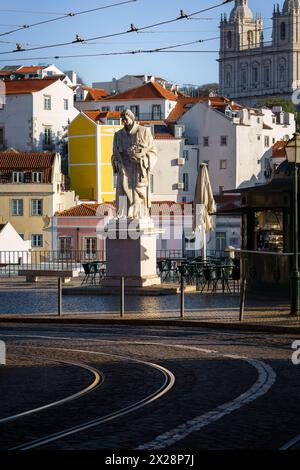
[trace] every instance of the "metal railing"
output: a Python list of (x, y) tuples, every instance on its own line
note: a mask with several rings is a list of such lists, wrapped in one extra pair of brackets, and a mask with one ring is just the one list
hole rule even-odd
[[(195, 258), (202, 257), (202, 253), (201, 250), (157, 250), (157, 259), (175, 259)], [(206, 255), (208, 256), (206, 257), (219, 258), (224, 258), (228, 257), (228, 255), (225, 251), (217, 250), (207, 250)]]
[(91, 252), (83, 251), (71, 250), (69, 251), (0, 251), (0, 276), (8, 276), (17, 275), (19, 270), (77, 270), (83, 273), (84, 271), (82, 264), (94, 261), (105, 261), (105, 251), (95, 251)]
[[(71, 250), (63, 251), (48, 251), (0, 251), (0, 276), (9, 276), (18, 275), (18, 270), (77, 270), (81, 273), (84, 273), (83, 264), (95, 261), (105, 261), (105, 253), (103, 250), (90, 252), (86, 251)], [(157, 260), (167, 259), (171, 260), (190, 259), (201, 258), (201, 251), (181, 250), (157, 250)], [(226, 258), (227, 254), (223, 251), (211, 250), (207, 250), (207, 258)]]
[(139, 121), (159, 121), (165, 119), (163, 112), (153, 112), (151, 113), (137, 113), (136, 118)]

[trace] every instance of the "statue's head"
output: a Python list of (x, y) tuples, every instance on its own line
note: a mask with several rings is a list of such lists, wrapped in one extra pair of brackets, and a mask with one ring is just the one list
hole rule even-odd
[(130, 129), (133, 127), (135, 120), (135, 116), (133, 112), (129, 109), (127, 109), (121, 112), (121, 118), (122, 122), (126, 129)]

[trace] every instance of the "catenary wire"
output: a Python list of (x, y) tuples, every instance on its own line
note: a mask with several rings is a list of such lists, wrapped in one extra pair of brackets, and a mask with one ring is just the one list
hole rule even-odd
[(0, 32), (0, 37), (3, 36), (7, 35), (20, 31), (24, 29), (28, 29), (33, 27), (49, 23), (57, 21), (64, 19), (68, 17), (73, 17), (102, 10), (107, 9), (126, 4), (135, 2), (138, 0), (127, 0), (125, 1), (124, 1), (95, 8), (82, 11), (78, 12), (72, 12), (64, 14), (58, 17), (45, 20), (34, 23), (27, 25), (26, 24), (19, 27), (15, 29), (1, 33)]
[[(38, 50), (71, 45), (81, 43), (86, 43), (97, 40), (107, 38), (126, 35), (135, 32), (141, 32), (155, 27), (173, 23), (179, 21), (183, 19), (187, 19), (196, 15), (210, 10), (215, 9), (223, 5), (233, 1), (234, 0), (223, 0), (221, 3), (214, 5), (190, 14), (185, 13), (181, 9), (180, 16), (175, 18), (156, 23), (142, 27), (138, 28), (132, 24), (129, 30), (109, 34), (95, 37), (82, 39), (77, 35), (75, 40), (62, 43), (52, 44), (31, 48), (23, 49), (18, 48), (12, 51), (3, 51), (0, 53), (1, 55), (14, 53), (19, 52)], [(129, 0), (132, 1), (137, 1), (135, 0)], [(2, 33), (0, 37), (4, 34)]]

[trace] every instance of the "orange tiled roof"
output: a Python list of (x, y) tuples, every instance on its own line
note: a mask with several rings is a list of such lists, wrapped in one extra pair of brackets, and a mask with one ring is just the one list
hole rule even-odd
[(4, 71), (0, 70), (0, 76), (4, 76), (3, 77), (12, 75), (14, 72), (12, 71)]
[(68, 209), (61, 212), (57, 213), (58, 216), (63, 217), (81, 217), (96, 216), (97, 210), (99, 204), (92, 204), (84, 203), (77, 206)]
[(47, 68), (47, 66), (22, 66), (15, 72), (20, 73), (25, 73), (23, 74), (33, 73), (38, 71)]
[(48, 152), (43, 153), (35, 152), (22, 152), (18, 153), (6, 152), (2, 152), (0, 155), (0, 171), (2, 175), (4, 174), (9, 175), (13, 171), (43, 171), (43, 183), (51, 183), (52, 169), (53, 165), (56, 154)]
[(5, 151), (0, 153), (0, 169), (31, 169), (33, 170), (37, 168), (42, 169), (52, 167), (54, 159), (56, 154), (52, 152), (18, 152), (20, 153), (6, 152)]
[(149, 82), (141, 86), (131, 89), (119, 94), (109, 96), (103, 100), (106, 101), (111, 101), (134, 100), (144, 100), (155, 99), (159, 98), (173, 101), (177, 101), (177, 96), (157, 83)]
[(82, 86), (81, 88), (86, 91), (88, 91), (88, 95), (87, 96), (86, 101), (100, 101), (104, 98), (108, 96), (108, 92), (106, 90), (98, 88), (93, 88), (85, 86)]
[(25, 79), (11, 80), (5, 81), (5, 85), (6, 89), (5, 90), (7, 95), (14, 94), (29, 94), (40, 91), (47, 87), (59, 79), (58, 77), (51, 77), (43, 79)]
[(279, 140), (281, 141), (277, 141), (272, 147), (272, 157), (275, 158), (286, 158), (286, 151), (285, 149), (287, 142), (283, 140)]
[[(175, 122), (189, 110), (191, 106), (197, 103), (210, 102), (212, 108), (217, 109), (224, 109), (224, 107), (228, 106), (230, 102), (228, 98), (220, 96), (208, 97), (195, 97), (179, 96), (175, 108), (171, 112), (168, 117), (167, 121), (171, 122)], [(233, 110), (238, 110), (242, 107), (236, 103), (231, 103), (230, 106)]]
[[(83, 203), (79, 205), (57, 213), (56, 215), (59, 217), (94, 217), (98, 216), (105, 215), (111, 210), (113, 216), (115, 212), (115, 204), (113, 203), (91, 204), (93, 203)], [(191, 213), (192, 207), (192, 203), (180, 203), (172, 201), (153, 201), (151, 209), (151, 215), (155, 216), (164, 215), (173, 215), (185, 213)]]
[(266, 130), (272, 130), (272, 127), (265, 123), (263, 123), (263, 129)]
[(155, 133), (155, 137), (153, 137), (157, 140), (177, 140), (179, 139), (172, 134), (170, 133)]
[(99, 121), (101, 122), (99, 123), (103, 123), (102, 119), (120, 119), (121, 115), (122, 114), (118, 111), (108, 111), (90, 110), (86, 110), (82, 112), (85, 114), (91, 119), (96, 122)]
[(103, 121), (102, 123), (100, 115), (101, 113), (98, 111), (83, 111), (83, 113), (95, 122), (101, 122), (103, 125)]
[(176, 121), (184, 114), (190, 109), (189, 105), (193, 105), (199, 102), (203, 101), (203, 99), (202, 98), (198, 98), (186, 97), (179, 96), (175, 107), (171, 112), (168, 117), (168, 121)]

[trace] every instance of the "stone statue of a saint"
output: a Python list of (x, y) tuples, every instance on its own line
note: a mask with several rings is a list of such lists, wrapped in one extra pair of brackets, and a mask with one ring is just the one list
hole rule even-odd
[(151, 193), (150, 176), (157, 160), (157, 152), (154, 144), (154, 140), (150, 129), (140, 125), (136, 122), (134, 114), (130, 110), (126, 110), (122, 112), (121, 116), (124, 127), (115, 134), (113, 147), (112, 164), (114, 171), (117, 175), (116, 204), (117, 202), (117, 217), (122, 218), (137, 219), (149, 217), (151, 202)]

